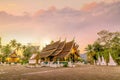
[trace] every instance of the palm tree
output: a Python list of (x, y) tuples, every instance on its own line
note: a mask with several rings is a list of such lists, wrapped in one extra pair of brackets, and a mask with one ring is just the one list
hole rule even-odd
[(16, 49), (15, 50), (17, 54), (19, 57), (20, 58), (24, 57), (23, 56), (22, 44), (20, 43), (16, 43)]
[(94, 61), (94, 57), (93, 57), (95, 54), (94, 50), (93, 45), (89, 44), (85, 49), (86, 52), (87, 50), (87, 54), (88, 62), (93, 63)]
[(87, 44), (89, 45), (84, 49), (89, 53), (91, 53), (93, 50), (93, 46), (91, 44)]
[(21, 43), (17, 43), (16, 46), (17, 50), (19, 50), (21, 48), (22, 44)]
[(13, 49), (14, 48), (17, 46), (17, 41), (14, 39), (10, 41), (10, 45)]
[(22, 49), (25, 50), (26, 48), (25, 44), (24, 46), (23, 44)]

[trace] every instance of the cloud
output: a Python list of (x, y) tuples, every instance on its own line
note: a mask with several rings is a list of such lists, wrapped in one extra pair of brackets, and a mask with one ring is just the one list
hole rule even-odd
[(31, 20), (30, 19), (30, 17), (26, 15), (20, 16), (16, 16), (8, 13), (4, 11), (0, 11), (0, 24), (10, 24), (20, 22), (20, 23), (23, 22)]
[[(97, 27), (103, 25), (103, 24), (105, 25), (112, 24), (119, 25), (119, 17), (120, 9), (119, 11), (120, 6), (120, 2), (112, 3), (108, 3), (110, 4), (102, 2), (98, 3), (93, 2), (93, 3), (88, 4), (87, 7), (89, 7), (89, 11), (83, 11), (82, 9), (80, 10), (75, 10), (71, 8), (68, 7), (60, 10), (55, 10), (51, 11), (47, 10), (43, 13), (45, 14), (41, 14), (36, 17), (37, 20), (42, 22), (44, 23), (48, 23), (52, 25), (54, 24), (54, 25), (58, 30), (62, 29), (66, 31), (66, 30), (71, 31), (72, 29), (72, 31), (77, 29), (77, 30), (85, 28), (85, 29), (89, 28), (88, 29), (92, 26), (94, 27), (95, 26)], [(90, 6), (92, 5), (94, 4), (94, 6)], [(104, 29), (104, 26), (103, 27)]]
[(38, 10), (33, 16), (35, 17), (38, 16), (42, 14), (44, 14), (45, 10), (43, 9)]
[(120, 18), (120, 1), (115, 2), (110, 3), (98, 2), (100, 3), (93, 2), (89, 4), (84, 5), (82, 9), (78, 10), (68, 7), (61, 9), (57, 9), (57, 8), (53, 6), (46, 10), (41, 9), (37, 11), (32, 15), (26, 14), (22, 16), (15, 16), (7, 13), (3, 11), (0, 12), (0, 28), (3, 30), (0, 30), (1, 33), (8, 33), (9, 36), (11, 34), (17, 36), (26, 37), (26, 39), (34, 38), (39, 40), (42, 38), (49, 37), (52, 39), (56, 39), (56, 36), (59, 40), (59, 37), (65, 38), (66, 36), (69, 40), (71, 39), (75, 36), (77, 41), (80, 45), (80, 47), (85, 47), (86, 45), (87, 44), (92, 42), (97, 38), (96, 33), (101, 30), (104, 29), (106, 29), (112, 31), (120, 31), (120, 22), (119, 24)]
[(92, 2), (88, 4), (85, 4), (82, 8), (82, 10), (86, 11), (91, 10), (91, 9), (96, 7), (97, 5), (97, 3), (96, 2)]

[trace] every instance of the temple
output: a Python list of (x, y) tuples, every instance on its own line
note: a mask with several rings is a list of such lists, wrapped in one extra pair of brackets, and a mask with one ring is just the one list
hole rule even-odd
[(34, 64), (38, 64), (39, 62), (39, 55), (36, 53), (32, 54), (32, 55), (29, 60), (29, 64), (34, 65)]
[(46, 45), (45, 49), (44, 47), (40, 54), (40, 56), (41, 60), (46, 61), (59, 61), (57, 60), (62, 61), (73, 61), (73, 62), (77, 61), (80, 56), (79, 57), (78, 47), (79, 47), (75, 42), (74, 40), (70, 41), (71, 42), (66, 42), (66, 40), (62, 41), (59, 40), (59, 41), (54, 42), (48, 45)]
[(9, 63), (15, 63), (19, 62), (20, 59), (19, 58), (16, 52), (15, 51), (9, 55), (10, 56), (6, 58), (6, 61)]

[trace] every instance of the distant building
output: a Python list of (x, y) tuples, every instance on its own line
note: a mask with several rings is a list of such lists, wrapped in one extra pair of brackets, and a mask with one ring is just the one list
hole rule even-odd
[(78, 60), (79, 56), (80, 58), (78, 51), (78, 47), (79, 47), (75, 42), (74, 40), (70, 41), (71, 42), (66, 42), (66, 40), (61, 42), (60, 40), (55, 42), (54, 42), (48, 45), (47, 44), (45, 48), (42, 48), (44, 49), (40, 52), (40, 56), (41, 60), (46, 61), (58, 61), (56, 60), (65, 61), (74, 61)]
[(38, 64), (39, 62), (39, 54), (36, 53), (32, 54), (32, 55), (29, 60), (29, 64), (32, 65)]
[(9, 55), (10, 56), (6, 58), (6, 62), (11, 63), (15, 63), (19, 62), (20, 59), (19, 58), (16, 52), (15, 51)]

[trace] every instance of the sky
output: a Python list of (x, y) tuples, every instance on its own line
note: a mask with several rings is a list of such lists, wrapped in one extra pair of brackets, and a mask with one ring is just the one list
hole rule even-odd
[(24, 43), (22, 44), (29, 43), (40, 43), (42, 47), (43, 45), (48, 43), (52, 40), (56, 41), (60, 39), (63, 40), (67, 39), (67, 41), (73, 40), (74, 37), (76, 41), (76, 43), (80, 45), (79, 46), (81, 53), (85, 53), (84, 49), (88, 44), (92, 44), (98, 37), (96, 33), (102, 30), (116, 31), (120, 31), (120, 0), (0, 0), (0, 35), (2, 39), (3, 44), (8, 43), (11, 39), (15, 39), (19, 42)]

